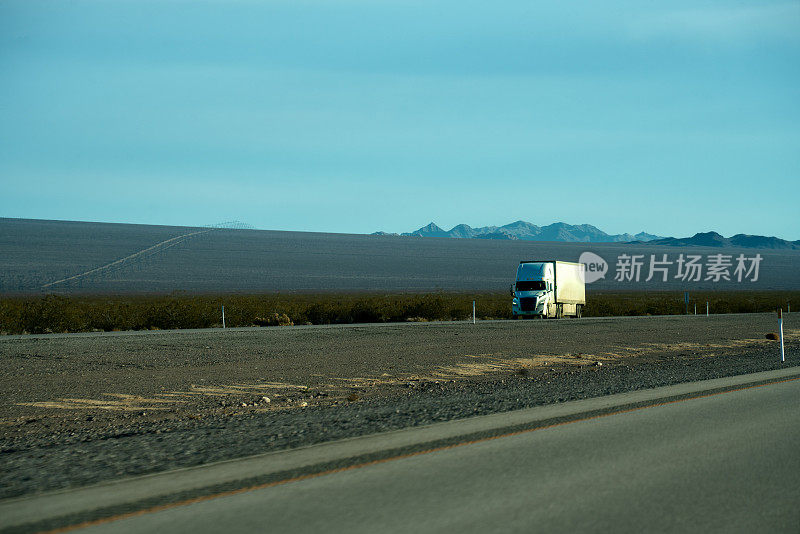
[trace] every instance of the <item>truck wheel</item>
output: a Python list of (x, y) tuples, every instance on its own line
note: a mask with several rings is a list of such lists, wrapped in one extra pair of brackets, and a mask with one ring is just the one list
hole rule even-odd
[(512, 317), (513, 320), (517, 320), (519, 319), (519, 315), (515, 314), (513, 314)]

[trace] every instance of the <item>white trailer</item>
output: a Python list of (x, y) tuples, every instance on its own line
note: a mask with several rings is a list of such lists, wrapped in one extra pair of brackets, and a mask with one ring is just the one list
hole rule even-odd
[(514, 319), (521, 317), (551, 317), (560, 318), (566, 316), (581, 317), (583, 308), (586, 304), (585, 293), (585, 283), (583, 273), (584, 264), (549, 260), (547, 261), (523, 261), (519, 264), (515, 283), (512, 287), (512, 315)]

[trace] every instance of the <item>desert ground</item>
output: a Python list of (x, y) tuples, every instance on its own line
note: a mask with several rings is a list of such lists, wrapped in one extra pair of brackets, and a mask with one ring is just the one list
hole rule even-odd
[(740, 315), (604, 318), (552, 321), (493, 321), (376, 325), (351, 325), (9, 336), (0, 337), (2, 404), (0, 408), (0, 438), (3, 460), (3, 497), (8, 497), (241, 456), (385, 430), (681, 382), (794, 366), (799, 362), (800, 325), (794, 313), (786, 316), (785, 327), (787, 363), (779, 362), (777, 342), (765, 337), (778, 329), (775, 314), (744, 314)]
[[(191, 293), (354, 292), (507, 291), (520, 261), (540, 259), (578, 260), (582, 251), (593, 251), (610, 263), (611, 274), (590, 286), (598, 290), (800, 290), (800, 251), (686, 247), (601, 243), (578, 243), (403, 237), (250, 230), (240, 230), (32, 220), (0, 218), (0, 294), (164, 294), (179, 290)], [(668, 255), (668, 261), (676, 261), (680, 253), (706, 256), (716, 254), (762, 256), (757, 282), (729, 280), (686, 282), (675, 278), (676, 265), (665, 283), (657, 276), (645, 283), (648, 274), (646, 265), (639, 281), (614, 281), (616, 258), (622, 254), (641, 254), (648, 262), (651, 255)]]

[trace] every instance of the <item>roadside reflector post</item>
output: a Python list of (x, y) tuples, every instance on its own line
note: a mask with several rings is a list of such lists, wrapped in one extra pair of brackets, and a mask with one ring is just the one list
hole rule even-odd
[(694, 315), (697, 315), (697, 306), (695, 302), (694, 307)]
[(778, 309), (779, 322), (779, 326), (780, 348), (781, 362), (785, 362), (784, 342), (783, 327), (782, 309)]
[(474, 300), (473, 303), (473, 307), (472, 320), (473, 324), (476, 324), (476, 304)]
[(706, 315), (708, 318), (709, 314), (709, 304), (707, 301), (706, 306)]
[(222, 305), (222, 324), (223, 330), (226, 326), (225, 325), (225, 318), (224, 305)]

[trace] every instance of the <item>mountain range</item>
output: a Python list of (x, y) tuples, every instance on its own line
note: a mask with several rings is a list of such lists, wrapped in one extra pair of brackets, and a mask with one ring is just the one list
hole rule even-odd
[(570, 242), (615, 243), (640, 243), (658, 245), (679, 246), (729, 247), (769, 249), (785, 249), (800, 250), (800, 241), (789, 241), (775, 237), (741, 234), (726, 238), (716, 232), (702, 232), (686, 238), (663, 237), (643, 232), (636, 233), (608, 234), (590, 224), (572, 225), (560, 222), (544, 226), (538, 226), (532, 223), (520, 220), (503, 226), (490, 226), (473, 228), (465, 224), (459, 224), (449, 230), (442, 229), (433, 222), (414, 231), (400, 234), (381, 232), (376, 232), (372, 235), (457, 238)]
[(787, 249), (800, 250), (800, 240), (794, 241), (789, 241), (775, 237), (741, 234), (737, 234), (729, 238), (722, 237), (718, 232), (710, 232), (698, 233), (691, 237), (683, 238), (677, 238), (671, 237), (647, 241), (648, 244), (675, 246), (731, 247), (769, 249)]
[[(540, 227), (532, 223), (520, 220), (503, 226), (490, 226), (473, 228), (465, 224), (460, 224), (447, 231), (441, 228), (432, 222), (426, 226), (412, 232), (398, 234), (406, 236), (490, 239), (546, 241), (582, 242), (626, 242), (637, 241), (644, 242), (666, 238), (642, 232), (635, 234), (608, 234), (594, 226), (588, 224), (572, 225), (560, 222)], [(376, 232), (372, 235), (399, 235), (382, 232)]]

